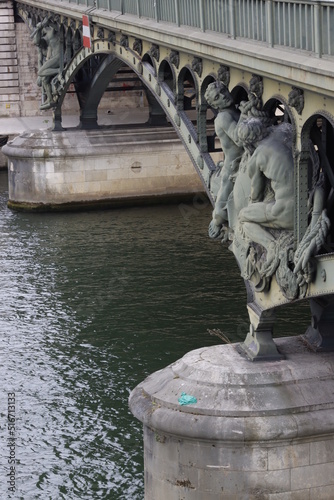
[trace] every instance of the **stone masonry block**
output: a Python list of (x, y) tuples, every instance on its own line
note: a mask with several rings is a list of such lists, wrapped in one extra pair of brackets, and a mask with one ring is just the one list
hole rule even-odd
[[(151, 478), (151, 482), (148, 483), (150, 487), (150, 492), (149, 496), (145, 497), (145, 500), (170, 500), (175, 498), (186, 499), (186, 494), (190, 491), (193, 496), (195, 490), (184, 487), (170, 483), (167, 479), (163, 481), (155, 478)], [(196, 498), (192, 496), (191, 498)]]
[(64, 175), (64, 182), (67, 183), (65, 184), (70, 183), (74, 185), (74, 188), (76, 184), (79, 183), (85, 182), (87, 180), (85, 177), (85, 172), (76, 171), (74, 172), (66, 172), (65, 170)]
[(154, 453), (160, 457), (165, 461), (170, 461), (177, 464), (179, 460), (179, 453), (177, 445), (174, 438), (167, 434), (163, 434), (156, 431), (153, 434), (152, 445), (154, 448)]
[(236, 470), (254, 471), (255, 470), (267, 470), (268, 466), (267, 454), (267, 450), (256, 446), (252, 447), (243, 445), (239, 446), (230, 446), (222, 444), (206, 443), (192, 441), (179, 445), (179, 457), (180, 463), (187, 465), (193, 464), (195, 467), (208, 468), (210, 471), (210, 466), (217, 465), (222, 471), (227, 470), (231, 471)]
[(92, 181), (90, 182), (86, 182), (85, 185), (85, 192), (89, 194), (93, 194), (95, 195), (100, 192), (101, 188), (101, 183), (97, 181)]
[(323, 487), (313, 488), (310, 491), (310, 495), (309, 500), (333, 500), (334, 496), (334, 490), (333, 486), (321, 486)]
[(333, 492), (334, 490), (334, 462), (325, 464), (313, 465), (296, 468), (291, 470), (291, 491), (298, 490), (304, 488), (308, 488), (333, 485)]
[(216, 491), (217, 494), (219, 489), (223, 488), (224, 495), (237, 494), (242, 495), (244, 491), (253, 494), (257, 494), (260, 492), (268, 494), (278, 492), (290, 491), (290, 470), (276, 471), (266, 471), (252, 472), (246, 471), (242, 472), (223, 470), (224, 471), (214, 470), (202, 470), (199, 475), (200, 479), (199, 486), (201, 490), (205, 489), (208, 483), (215, 485)]
[(1, 16), (0, 19), (0, 29), (1, 31), (12, 30), (14, 31), (15, 30), (15, 26), (14, 22), (2, 22), (3, 18)]
[(16, 45), (12, 40), (11, 44), (1, 44), (0, 47), (0, 57), (2, 57), (2, 52), (11, 52), (16, 51)]
[(1, 31), (3, 32), (1, 33), (4, 38), (13, 39), (14, 39), (16, 35), (14, 30), (3, 30), (5, 31)]
[(62, 183), (64, 182), (64, 174), (62, 173), (51, 173), (51, 172), (45, 174), (45, 178), (47, 182), (47, 183), (51, 183), (52, 185)]
[(272, 448), (268, 450), (268, 470), (279, 470), (294, 467), (299, 467), (311, 464), (310, 463), (310, 447), (309, 443), (303, 443), (301, 444), (296, 444), (283, 446), (279, 446)]
[(277, 493), (273, 493), (269, 494), (268, 499), (269, 500), (310, 500), (310, 490), (303, 489), (298, 491), (291, 492)]
[[(310, 444), (310, 464), (317, 464), (330, 462), (334, 462), (334, 438), (320, 441), (316, 441)], [(334, 492), (333, 497), (334, 499)]]
[(97, 170), (88, 171), (90, 170), (84, 172), (85, 174), (85, 180), (86, 182), (97, 181), (103, 181), (107, 180), (107, 170), (101, 170), (95, 171)]
[[(14, 23), (14, 16), (12, 12), (4, 9), (1, 9), (0, 12), (0, 24), (2, 25), (2, 23)], [(1, 28), (2, 26), (0, 26), (0, 30)]]

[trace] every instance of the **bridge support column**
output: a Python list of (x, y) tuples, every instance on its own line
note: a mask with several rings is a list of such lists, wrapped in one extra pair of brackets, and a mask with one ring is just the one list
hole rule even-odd
[(62, 123), (62, 117), (61, 106), (57, 107), (53, 110), (53, 131), (59, 131), (63, 130)]
[[(334, 479), (334, 424), (333, 419), (334, 397), (332, 389), (334, 380), (334, 360), (331, 353), (312, 353), (298, 337), (275, 339), (285, 359), (281, 361), (254, 363), (240, 356), (234, 344), (203, 348), (190, 352), (177, 362), (150, 376), (131, 393), (129, 402), (131, 411), (144, 424), (145, 500), (218, 500), (247, 500), (254, 498), (265, 500), (317, 498), (332, 499)], [(196, 398), (196, 402), (183, 405), (178, 402), (182, 394)]]
[(93, 116), (81, 116), (80, 119), (80, 123), (79, 128), (83, 130), (90, 130), (97, 129), (98, 127), (98, 125), (97, 114)]
[(164, 111), (153, 95), (150, 91), (147, 91), (147, 98), (149, 106), (149, 119), (147, 123), (150, 125), (155, 126), (163, 126), (168, 124), (165, 112)]

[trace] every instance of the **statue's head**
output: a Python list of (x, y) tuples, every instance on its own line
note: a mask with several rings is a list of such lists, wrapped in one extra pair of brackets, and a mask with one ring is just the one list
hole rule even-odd
[(240, 122), (238, 126), (238, 138), (239, 142), (244, 148), (252, 153), (255, 149), (259, 142), (265, 138), (269, 133), (270, 129), (266, 125), (260, 118), (250, 117), (245, 120)]
[(50, 25), (45, 26), (43, 30), (43, 36), (42, 38), (48, 43), (55, 37), (57, 33), (56, 28), (52, 25), (48, 24)]
[(255, 95), (259, 97), (262, 96), (263, 92), (263, 81), (261, 77), (257, 75), (253, 75), (249, 83), (249, 88), (250, 92), (255, 94)]
[(233, 98), (228, 89), (222, 82), (217, 81), (208, 85), (207, 89), (204, 95), (207, 102), (210, 106), (216, 109), (221, 110), (229, 107), (234, 104)]

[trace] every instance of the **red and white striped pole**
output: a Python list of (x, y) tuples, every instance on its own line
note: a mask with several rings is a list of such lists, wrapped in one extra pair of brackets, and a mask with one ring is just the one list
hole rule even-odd
[(89, 23), (89, 19), (87, 15), (83, 15), (82, 21), (83, 29), (83, 46), (86, 48), (91, 48), (91, 39)]

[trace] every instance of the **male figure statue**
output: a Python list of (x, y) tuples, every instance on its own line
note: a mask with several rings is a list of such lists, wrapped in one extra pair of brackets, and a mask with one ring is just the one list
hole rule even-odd
[(237, 142), (237, 127), (240, 115), (234, 104), (233, 98), (225, 85), (220, 82), (214, 82), (209, 85), (205, 93), (205, 98), (210, 106), (218, 110), (218, 114), (215, 120), (215, 130), (221, 144), (224, 154), (224, 159), (219, 166), (221, 167), (220, 178), (220, 187), (217, 196), (213, 213), (213, 218), (209, 228), (209, 236), (216, 239), (221, 233), (222, 227), (225, 222), (228, 222), (227, 207), (228, 198), (233, 189), (233, 182), (234, 178), (237, 173), (243, 150), (243, 149)]

